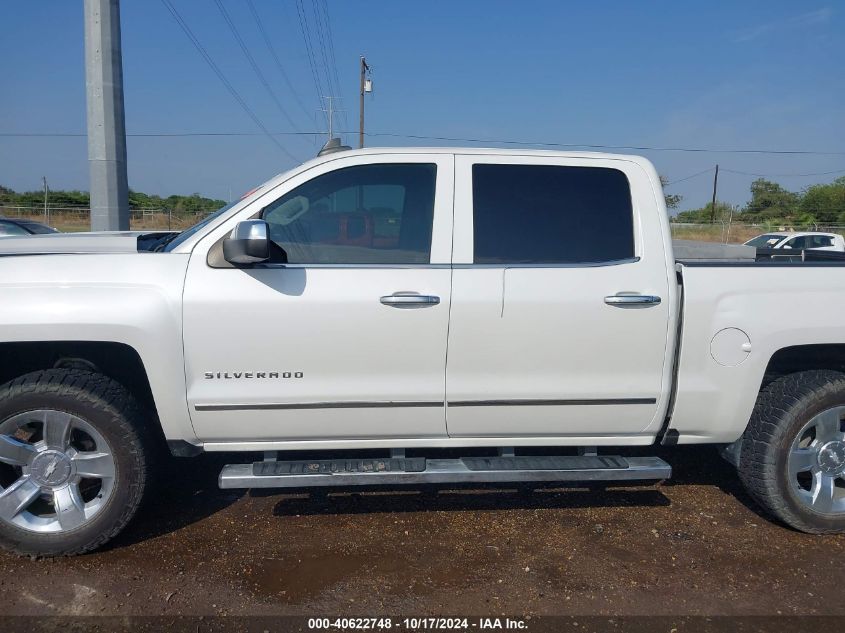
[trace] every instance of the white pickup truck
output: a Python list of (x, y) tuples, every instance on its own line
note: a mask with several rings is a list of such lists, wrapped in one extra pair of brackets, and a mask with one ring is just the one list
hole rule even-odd
[(769, 514), (793, 528), (813, 533), (845, 531), (845, 269), (840, 262), (676, 261), (659, 177), (648, 160), (633, 156), (525, 151), (402, 148), (338, 151), (285, 172), (181, 234), (51, 235), (0, 239), (0, 543), (15, 552), (38, 555), (74, 554), (97, 548), (120, 531), (133, 516), (154, 473), (153, 458), (161, 446), (182, 457), (210, 450), (244, 454), (219, 474), (222, 488), (268, 488), (469, 482), (655, 482), (671, 476), (668, 464), (636, 445), (719, 444), (752, 495)]

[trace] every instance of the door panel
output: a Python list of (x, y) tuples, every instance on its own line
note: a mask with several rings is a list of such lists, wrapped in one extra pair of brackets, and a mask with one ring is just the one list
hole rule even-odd
[[(372, 213), (365, 196), (322, 197), (312, 208), (319, 216), (302, 215), (302, 227), (289, 219), (302, 211), (281, 206), (286, 224), (275, 229), (293, 256), (307, 256), (310, 248), (290, 242), (318, 234), (323, 241), (313, 250), (322, 263), (269, 264), (246, 269), (210, 268), (205, 255), (213, 245), (198, 245), (190, 261), (184, 300), (184, 333), (189, 409), (200, 440), (287, 440), (445, 437), (445, 360), (452, 277), (446, 257), (450, 254), (453, 169), (451, 156), (390, 155), (337, 160), (285, 187), (278, 200), (290, 192), (317, 200), (309, 184), (321, 175), (370, 161), (374, 163), (429, 163), (437, 166), (430, 258), (425, 263), (327, 264), (330, 257), (374, 257), (369, 249), (375, 242), (383, 260), (407, 247), (405, 235), (380, 237), (369, 220), (352, 227), (357, 218), (381, 214), (375, 221), (386, 225), (384, 206)], [(244, 210), (242, 220), (254, 216), (262, 208), (280, 208), (272, 202)], [(430, 299), (413, 302), (417, 295)], [(399, 305), (389, 300), (401, 296)]]
[[(665, 252), (659, 235), (643, 235), (639, 230), (642, 206), (631, 206), (634, 245), (629, 257), (620, 261), (572, 263), (473, 264), (473, 219), (472, 165), (492, 158), (456, 157), (455, 262), (447, 370), (447, 432), (454, 437), (614, 435), (642, 433), (665, 407), (665, 378), (669, 349), (670, 306), (674, 298), (669, 287), (666, 261), (652, 254)], [(659, 304), (608, 305), (604, 298), (633, 293), (661, 297)], [(648, 182), (636, 166), (612, 165), (613, 169), (623, 171), (633, 190), (640, 193)], [(533, 248), (523, 226), (502, 233), (504, 253), (521, 240)], [(564, 253), (590, 253), (591, 244), (581, 242)], [(556, 237), (540, 236), (550, 260)], [(531, 223), (531, 216), (514, 207), (517, 222)], [(573, 165), (565, 159), (546, 159), (544, 165)], [(615, 248), (621, 252), (631, 248), (620, 237)], [(575, 231), (558, 236), (562, 243), (573, 239)], [(502, 157), (497, 160), (518, 161), (519, 157)], [(519, 164), (544, 160), (532, 157)], [(592, 168), (596, 162), (584, 161)]]
[[(603, 298), (624, 289), (644, 288), (638, 264), (581, 269), (455, 269), (453, 280), (453, 299), (447, 377), (449, 434), (453, 436), (560, 435), (620, 434), (638, 432), (647, 427), (657, 411), (665, 349), (667, 305), (640, 310), (607, 306)], [(651, 286), (659, 296), (662, 288)]]
[[(285, 439), (443, 436), (445, 432), (443, 403), (445, 350), (450, 288), (449, 269), (367, 270), (281, 268), (257, 270), (214, 270), (214, 293), (198, 293), (197, 277), (189, 277), (185, 300), (185, 339), (191, 413), (198, 436), (204, 439)], [(405, 289), (441, 297), (441, 304), (413, 309), (399, 309), (381, 304), (380, 298)], [(276, 372), (278, 377), (235, 377), (243, 372)]]

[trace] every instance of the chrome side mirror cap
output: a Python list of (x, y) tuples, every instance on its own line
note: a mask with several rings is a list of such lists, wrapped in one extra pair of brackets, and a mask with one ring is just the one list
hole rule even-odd
[(223, 254), (226, 261), (232, 264), (240, 266), (264, 262), (270, 259), (270, 245), (268, 225), (264, 220), (246, 220), (238, 223), (227, 238), (223, 242)]

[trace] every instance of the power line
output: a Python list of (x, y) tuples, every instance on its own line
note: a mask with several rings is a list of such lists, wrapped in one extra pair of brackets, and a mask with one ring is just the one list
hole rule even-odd
[[(200, 132), (169, 133), (165, 132), (159, 133), (127, 133), (126, 137), (213, 137), (217, 136), (224, 137), (238, 137), (261, 136), (268, 133), (274, 136), (311, 136), (325, 133), (322, 131), (286, 131), (284, 132)], [(0, 137), (42, 137), (46, 138), (59, 137), (87, 137), (87, 133), (0, 133)]]
[[(720, 171), (735, 174), (763, 178), (805, 177), (829, 175), (843, 173), (845, 173), (845, 169), (820, 172), (805, 173), (795, 174), (797, 173), (785, 174), (771, 174), (757, 173), (734, 170), (722, 167)], [(680, 179), (669, 182), (663, 187), (668, 187), (679, 183), (713, 171), (713, 167)]]
[(279, 110), (291, 126), (298, 131), (298, 127), (283, 106), (261, 71), (240, 35), (231, 18), (224, 6), (221, 0), (214, 0), (229, 29), (235, 38), (245, 56), (256, 75), (276, 105)]
[(195, 47), (209, 66), (215, 73), (233, 97), (261, 131), (285, 154), (296, 162), (300, 161), (284, 147), (269, 131), (251, 109), (225, 76), (193, 33), (187, 24), (169, 0), (162, 0), (162, 2), (169, 11), (185, 34)]
[(322, 89), (311, 42), (310, 33), (304, 8), (301, 3), (301, 0), (296, 0), (296, 6), (300, 27), (306, 47), (306, 51), (317, 95), (318, 102), (320, 102), (324, 93)]
[(332, 31), (330, 14), (326, 0), (322, 0), (323, 13), (326, 29), (330, 55), (332, 62), (332, 68), (334, 75), (336, 87), (339, 89), (340, 84), (337, 71), (337, 67), (335, 51), (333, 43), (333, 33)]
[[(342, 96), (338, 74), (337, 63), (333, 41), (333, 35), (330, 16), (328, 6), (326, 0), (322, 0), (322, 4), (330, 55), (335, 82), (336, 89), (338, 93), (338, 96)], [(348, 128), (348, 122), (345, 109), (342, 113), (344, 121), (344, 126)]]
[(318, 12), (318, 7), (317, 0), (312, 0), (312, 11), (314, 18), (314, 22), (316, 26), (317, 39), (320, 47), (320, 52), (323, 62), (323, 71), (329, 88), (329, 92), (333, 98), (335, 96), (332, 79), (329, 70), (329, 66), (325, 42), (322, 25), (322, 19)]
[[(720, 148), (668, 147), (582, 144), (467, 138), (416, 135), (387, 132), (366, 132), (365, 137), (387, 137), (474, 143), (506, 144), (526, 146), (602, 149), (617, 149), (651, 151), (746, 154), (801, 155), (836, 156), (845, 155), (845, 152), (813, 150), (784, 150)], [(126, 134), (130, 136), (254, 136), (259, 134), (247, 132), (187, 132), (185, 133), (147, 133)], [(86, 137), (86, 133), (60, 133), (0, 132), (0, 137)], [(312, 132), (297, 132), (283, 131), (267, 133), (273, 135), (305, 135), (322, 134), (326, 131)], [(823, 172), (805, 175), (823, 175), (829, 173), (839, 173), (839, 169), (832, 172)], [(806, 174), (785, 174), (784, 176), (801, 176)], [(759, 175), (746, 172), (739, 172), (748, 175)], [(352, 132), (344, 131), (342, 133), (347, 134)], [(775, 178), (777, 174), (769, 174)]]
[(252, 0), (247, 0), (247, 4), (252, 15), (256, 23), (264, 41), (271, 54), (276, 66), (284, 79), (293, 97), (304, 113), (310, 118), (312, 114), (306, 107), (298, 95), (296, 90), (293, 85), (283, 67), (273, 45), (255, 8)]
[(803, 177), (827, 175), (842, 173), (845, 173), (845, 169), (821, 172), (794, 174), (764, 174), (747, 172), (728, 169), (723, 169), (722, 171), (740, 175), (759, 177)]
[(740, 149), (728, 149), (685, 147), (665, 147), (622, 145), (609, 145), (566, 143), (489, 139), (430, 136), (385, 132), (379, 133), (369, 132), (366, 136), (379, 137), (391, 137), (454, 142), (485, 143), (528, 146), (603, 149), (618, 149), (644, 151), (661, 151), (707, 153), (761, 154), (784, 155), (845, 155), (844, 152), (797, 150)]
[(671, 186), (710, 172), (714, 170), (714, 166), (704, 170), (683, 178), (673, 181), (666, 183), (665, 187)]
[[(334, 99), (338, 98), (338, 92), (337, 83), (332, 77), (337, 77), (336, 70), (330, 73), (329, 57), (327, 53), (326, 36), (324, 35), (323, 20), (323, 14), (320, 8), (319, 0), (312, 0), (312, 11), (316, 28), (317, 37), (320, 48), (320, 52), (323, 62), (323, 71), (329, 90), (329, 94)], [(344, 127), (348, 127), (348, 121), (344, 118)]]

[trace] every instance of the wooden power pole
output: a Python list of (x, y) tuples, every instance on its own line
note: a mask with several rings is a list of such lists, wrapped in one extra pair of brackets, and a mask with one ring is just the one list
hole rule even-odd
[(44, 223), (49, 225), (48, 208), (48, 186), (46, 176), (42, 177), (44, 194)]
[(713, 190), (712, 202), (711, 209), (711, 223), (715, 223), (716, 215), (717, 184), (718, 180), (719, 166), (718, 163), (715, 167)]
[(364, 127), (365, 123), (364, 106), (364, 100), (365, 92), (367, 92), (367, 84), (366, 75), (369, 70), (365, 57), (361, 56), (360, 61), (360, 79), (359, 112), (359, 148), (364, 148)]

